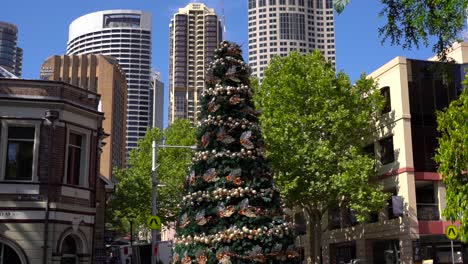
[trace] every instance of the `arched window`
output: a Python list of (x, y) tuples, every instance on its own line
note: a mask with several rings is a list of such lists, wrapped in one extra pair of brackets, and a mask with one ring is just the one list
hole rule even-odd
[(8, 264), (12, 263), (25, 264), (27, 263), (27, 260), (24, 254), (24, 253), (18, 245), (13, 242), (10, 241), (1, 237), (0, 238), (0, 264)]
[(78, 262), (78, 255), (77, 257), (78, 252), (77, 245), (75, 240), (72, 236), (68, 235), (64, 240), (62, 246), (62, 255), (61, 264), (77, 264)]
[(0, 264), (17, 263), (22, 263), (19, 256), (18, 255), (12, 248), (5, 244), (1, 243), (0, 244)]

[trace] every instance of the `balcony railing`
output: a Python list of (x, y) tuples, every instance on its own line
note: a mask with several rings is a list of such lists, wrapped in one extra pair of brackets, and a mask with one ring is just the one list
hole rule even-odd
[(417, 212), (418, 220), (427, 221), (429, 221), (440, 220), (439, 209), (438, 204), (421, 203), (417, 203)]

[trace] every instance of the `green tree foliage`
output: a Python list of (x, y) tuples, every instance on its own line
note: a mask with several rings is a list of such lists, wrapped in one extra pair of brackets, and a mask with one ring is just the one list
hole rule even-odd
[[(118, 181), (117, 187), (111, 201), (112, 219), (115, 222), (122, 222), (127, 223), (129, 219), (134, 219), (136, 226), (144, 224), (151, 213), (152, 171), (152, 141), (156, 140), (160, 145), (163, 135), (160, 129), (154, 128), (146, 133), (145, 137), (138, 142), (138, 147), (130, 152), (129, 167), (125, 169), (116, 169), (115, 173)], [(165, 187), (158, 188), (157, 193), (157, 200), (158, 214), (164, 223), (175, 221), (175, 217), (178, 213), (178, 209), (177, 205), (183, 195), (182, 191), (185, 178), (192, 155), (192, 151), (188, 149), (159, 148), (157, 154), (157, 163), (159, 166), (157, 170), (158, 181), (166, 183)], [(177, 120), (164, 131), (165, 145), (176, 145), (191, 146), (195, 144), (195, 130), (187, 120)]]
[[(446, 197), (447, 205), (444, 211), (444, 216), (453, 221), (460, 220), (461, 223), (460, 234), (461, 241), (468, 242), (468, 89), (465, 88), (459, 98), (451, 103), (448, 108), (444, 111), (437, 113), (438, 129), (440, 133), (439, 142), (439, 147), (436, 154), (435, 159), (439, 166), (438, 170), (441, 174), (446, 187)], [(468, 81), (465, 79), (464, 86), (468, 85)]]
[[(383, 103), (380, 93), (372, 79), (366, 79), (364, 75), (353, 85), (343, 72), (336, 74), (333, 66), (325, 60), (320, 51), (304, 55), (292, 51), (287, 57), (274, 57), (267, 69), (263, 82), (255, 91), (255, 101), (264, 112), (260, 118), (268, 148), (268, 157), (272, 160), (276, 175), (276, 181), (279, 185), (288, 207), (300, 206), (305, 209), (312, 222), (310, 235), (314, 235), (312, 241), (320, 241), (321, 225), (322, 218), (327, 211), (338, 207), (354, 211), (360, 221), (364, 221), (371, 212), (376, 212), (383, 208), (388, 197), (377, 184), (372, 184), (371, 177), (375, 173), (374, 159), (362, 152), (363, 145), (373, 141), (376, 128), (377, 114)], [(315, 248), (311, 255), (317, 257), (315, 253), (320, 248)]]
[(186, 185), (186, 194), (182, 200), (177, 230), (177, 237), (173, 263), (197, 263), (201, 264), (212, 263), (299, 263), (298, 252), (294, 248), (294, 237), (291, 224), (285, 221), (279, 194), (273, 184), (270, 163), (264, 156), (264, 145), (261, 131), (258, 125), (258, 113), (254, 108), (251, 91), (249, 86), (250, 68), (244, 63), (239, 45), (223, 41), (220, 48), (215, 51), (215, 59), (207, 73), (207, 88), (202, 97), (202, 108), (197, 136), (198, 142), (198, 150), (193, 159), (193, 163)]
[[(430, 37), (436, 38), (436, 42), (433, 46), (433, 51), (437, 53), (443, 60), (446, 60), (446, 51), (453, 43), (459, 40), (462, 31), (467, 17), (468, 0), (380, 0), (384, 7), (379, 15), (386, 18), (386, 24), (379, 28), (379, 34), (384, 42), (388, 38), (392, 45), (402, 45), (403, 48), (409, 49), (413, 47), (419, 48), (421, 45), (428, 46)], [(340, 14), (349, 2), (349, 0), (334, 0), (335, 9)]]

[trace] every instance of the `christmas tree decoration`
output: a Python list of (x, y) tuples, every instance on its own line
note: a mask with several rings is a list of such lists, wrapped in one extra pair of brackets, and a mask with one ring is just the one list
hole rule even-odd
[(192, 164), (185, 186), (186, 193), (179, 205), (181, 210), (177, 226), (173, 263), (195, 263), (204, 264), (221, 263), (226, 264), (235, 263), (300, 263), (299, 256), (294, 244), (293, 226), (285, 218), (279, 193), (274, 184), (270, 164), (265, 155), (265, 145), (258, 122), (259, 112), (255, 110), (249, 85), (250, 69), (242, 58), (240, 47), (236, 44), (224, 41), (215, 52), (215, 58), (206, 74), (207, 87), (202, 96), (202, 105), (197, 135), (198, 144), (192, 160)]

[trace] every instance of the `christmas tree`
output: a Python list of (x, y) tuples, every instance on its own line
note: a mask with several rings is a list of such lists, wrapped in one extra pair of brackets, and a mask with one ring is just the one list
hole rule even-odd
[(177, 225), (177, 232), (173, 262), (186, 264), (193, 263), (299, 263), (299, 257), (294, 245), (293, 225), (286, 221), (281, 205), (279, 194), (273, 183), (271, 167), (264, 155), (264, 143), (261, 130), (258, 124), (258, 113), (255, 109), (252, 99), (252, 92), (249, 86), (250, 68), (243, 60), (240, 47), (236, 44), (224, 41), (216, 51), (206, 77), (207, 90), (202, 94), (202, 107), (197, 135), (198, 145), (185, 187), (186, 193), (180, 205), (181, 211)]

